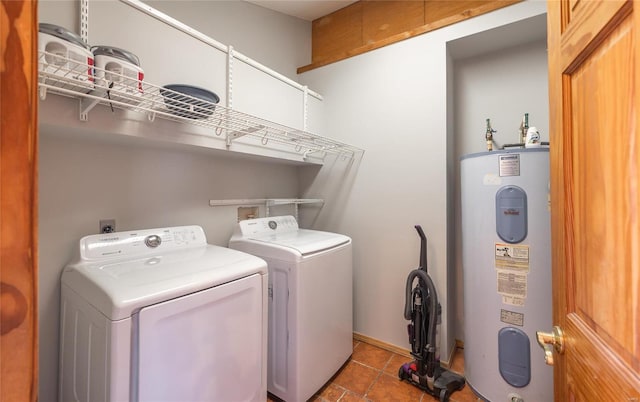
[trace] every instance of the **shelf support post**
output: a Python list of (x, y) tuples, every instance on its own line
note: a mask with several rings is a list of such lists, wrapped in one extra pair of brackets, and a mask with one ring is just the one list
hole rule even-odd
[(80, 35), (82, 39), (85, 43), (89, 43), (89, 25), (88, 21), (89, 13), (89, 0), (80, 0)]
[(308, 126), (308, 97), (309, 91), (308, 86), (304, 85), (303, 88), (303, 131), (307, 132)]
[(227, 108), (233, 108), (233, 70), (234, 54), (234, 50), (232, 46), (228, 46), (227, 55)]

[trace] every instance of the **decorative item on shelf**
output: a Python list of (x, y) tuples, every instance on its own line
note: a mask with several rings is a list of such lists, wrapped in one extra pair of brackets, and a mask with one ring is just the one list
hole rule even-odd
[(141, 96), (143, 92), (143, 86), (144, 72), (140, 66), (139, 58), (134, 54), (126, 50), (111, 46), (100, 45), (91, 47), (94, 56), (95, 64), (95, 73), (96, 85), (108, 88), (107, 96), (111, 99), (122, 101), (128, 103), (135, 103), (136, 99), (130, 96)]
[(190, 85), (176, 84), (171, 84), (160, 88), (160, 93), (163, 95), (165, 104), (171, 113), (177, 116), (193, 119), (202, 119), (212, 116), (216, 106), (220, 99), (216, 94), (208, 90)]
[(93, 73), (94, 57), (88, 46), (79, 35), (63, 27), (47, 23), (39, 23), (38, 46), (40, 55), (39, 60), (40, 79), (46, 83), (50, 78), (57, 82), (58, 86), (63, 86), (71, 90), (87, 93), (94, 89), (94, 77)]

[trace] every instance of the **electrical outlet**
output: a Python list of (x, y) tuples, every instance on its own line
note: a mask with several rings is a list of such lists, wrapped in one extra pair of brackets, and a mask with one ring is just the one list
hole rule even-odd
[(115, 219), (105, 219), (99, 221), (99, 228), (100, 232), (98, 233), (111, 233), (116, 231), (116, 224)]

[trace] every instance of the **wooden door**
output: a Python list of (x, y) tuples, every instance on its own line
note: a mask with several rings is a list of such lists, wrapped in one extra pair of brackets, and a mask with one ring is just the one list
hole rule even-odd
[(37, 208), (37, 62), (36, 58), (37, 38), (37, 3), (33, 1), (1, 0), (0, 12), (0, 204), (0, 401), (36, 401), (37, 395), (37, 228), (36, 222)]
[(548, 16), (552, 222), (554, 323), (564, 331), (565, 352), (554, 356), (555, 401), (640, 401), (640, 116), (635, 95), (640, 93), (638, 21), (640, 17), (640, 4), (633, 1), (603, 1), (564, 0), (548, 2)]

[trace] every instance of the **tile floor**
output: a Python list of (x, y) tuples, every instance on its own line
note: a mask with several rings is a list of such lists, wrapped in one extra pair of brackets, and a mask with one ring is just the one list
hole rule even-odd
[[(430, 402), (439, 400), (415, 387), (399, 380), (397, 375), (399, 367), (412, 359), (377, 347), (364, 342), (354, 340), (354, 347), (352, 357), (341, 369), (310, 401), (317, 402)], [(450, 402), (481, 402), (467, 385), (462, 390), (456, 392), (450, 397)], [(457, 349), (451, 367), (452, 371), (463, 374), (464, 366), (464, 358), (462, 349)], [(270, 395), (267, 402), (276, 402), (280, 400)]]

